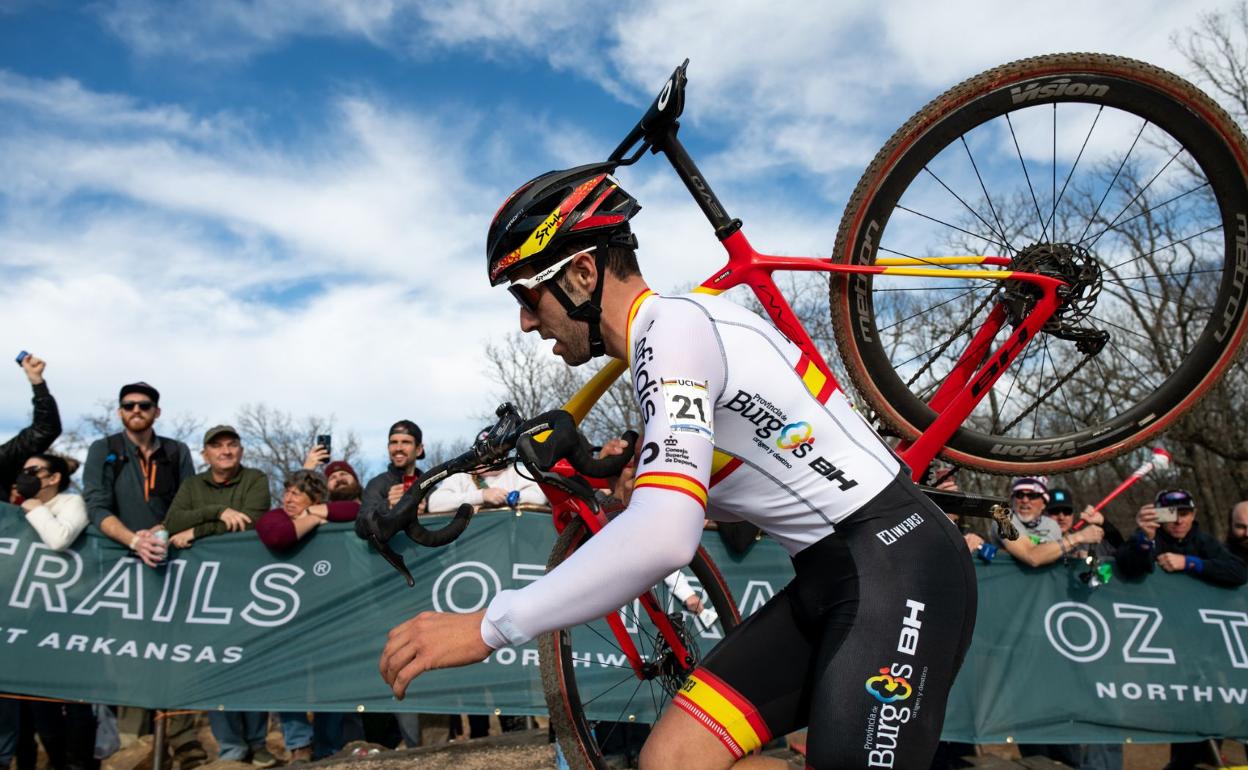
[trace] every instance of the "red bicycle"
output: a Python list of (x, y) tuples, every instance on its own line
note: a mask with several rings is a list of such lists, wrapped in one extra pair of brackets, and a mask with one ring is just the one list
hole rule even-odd
[[(754, 250), (677, 138), (688, 62), (677, 68), (641, 120), (603, 165), (606, 170), (634, 164), (648, 151), (665, 154), (726, 249), (729, 260), (695, 291), (719, 293), (745, 284), (774, 323), (811, 359), (805, 383), (816, 394), (840, 386), (815, 342), (772, 278), (774, 270), (828, 273), (832, 333), (851, 382), (880, 432), (897, 437), (897, 452), (918, 480), (937, 456), (962, 466), (998, 473), (1056, 473), (1106, 460), (1156, 437), (1210, 390), (1231, 364), (1245, 335), (1248, 283), (1248, 142), (1230, 117), (1192, 84), (1150, 65), (1109, 55), (1063, 54), (1018, 61), (975, 76), (934, 99), (896, 132), (868, 167), (849, 201), (830, 258), (766, 255)], [(691, 567), (718, 621), (704, 629), (660, 586), (602, 622), (555, 632), (540, 640), (543, 684), (560, 744), (573, 767), (605, 767), (603, 753), (621, 723), (653, 721), (699, 658), (697, 647), (739, 623), (739, 614), (716, 567), (701, 549)], [(549, 563), (557, 564), (607, 523), (610, 509), (596, 493), (627, 459), (595, 460), (575, 426), (627, 365), (613, 360), (562, 410), (527, 421), (504, 406), (498, 423), (464, 455), (432, 471), (390, 512), (370, 512), (359, 529), (405, 574), (402, 559), (385, 544), (400, 529), (422, 544), (441, 545), (462, 533), (472, 512), (462, 508), (448, 527), (430, 532), (415, 517), (418, 500), (446, 474), (510, 461), (511, 450), (537, 476), (551, 501), (559, 537)], [(585, 658), (592, 642), (611, 649), (603, 666)], [(982, 511), (982, 499), (946, 498), (941, 504)]]

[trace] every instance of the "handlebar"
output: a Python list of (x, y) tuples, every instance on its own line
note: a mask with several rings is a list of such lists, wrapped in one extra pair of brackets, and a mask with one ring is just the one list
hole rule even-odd
[(473, 505), (461, 504), (450, 522), (438, 529), (428, 529), (418, 521), (421, 503), (434, 486), (452, 474), (498, 469), (507, 465), (512, 448), (518, 448), (519, 459), (535, 474), (547, 471), (565, 457), (577, 471), (587, 476), (602, 478), (618, 475), (632, 458), (637, 433), (630, 431), (621, 436), (629, 443), (623, 454), (599, 459), (593, 457), (592, 449), (567, 411), (555, 410), (525, 421), (511, 404), (505, 403), (496, 410), (497, 422), (478, 436), (469, 450), (431, 469), (409, 488), (392, 507), (375, 499), (366, 500), (356, 521), (356, 535), (368, 541), (403, 576), (411, 588), (415, 582), (402, 557), (387, 544), (401, 530), (416, 543), (430, 547), (440, 547), (451, 543), (464, 532), (474, 512)]

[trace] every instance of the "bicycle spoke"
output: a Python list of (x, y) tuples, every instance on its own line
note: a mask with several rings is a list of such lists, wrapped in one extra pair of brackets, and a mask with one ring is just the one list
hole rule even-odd
[(1053, 220), (1054, 235), (1056, 239), (1056, 222), (1055, 217), (1059, 202), (1063, 198), (1078, 165), (1086, 149), (1095, 128), (1104, 110), (1104, 106), (1100, 105), (1094, 116), (1092, 123), (1085, 137), (1073, 164), (1054, 203), (1053, 212), (1054, 219)]
[(1152, 185), (1178, 156), (1185, 150), (1181, 147), (1132, 198), (1105, 228), (1092, 239), (1087, 248), (1091, 249), (1104, 234), (1114, 228), (1118, 223), (1120, 217), (1132, 208), (1131, 207)]
[(1193, 270), (1181, 273), (1152, 273), (1120, 278), (1116, 277), (1112, 280), (1103, 278), (1103, 283), (1123, 284), (1128, 281), (1182, 277), (1186, 277), (1205, 274), (1222, 274), (1224, 271), (1220, 269), (1210, 269), (1208, 270)]
[(1170, 345), (1161, 344), (1153, 338), (1137, 331), (1100, 317), (1088, 316), (1100, 323), (1106, 324), (1126, 333), (1149, 341), (1152, 344), (1160, 344), (1161, 347), (1174, 351), (1181, 354), (1182, 350)]
[(972, 232), (961, 227), (909, 208), (900, 204), (896, 204), (896, 209), (904, 211), (955, 231), (962, 233), (978, 240), (982, 240), (989, 244), (1000, 246), (1006, 246), (1002, 242), (991, 239), (981, 234)]
[[(980, 238), (990, 243), (997, 243), (997, 245), (1004, 245), (1005, 238), (1004, 234), (993, 231), (992, 226), (960, 196), (955, 192), (938, 176), (926, 166), (922, 169), (939, 184), (978, 220), (987, 227), (990, 233), (1001, 238), (1001, 242), (993, 241), (982, 236), (963, 230), (961, 230), (967, 234)], [(940, 221), (930, 217), (926, 217), (934, 221), (938, 222)], [(904, 208), (899, 203), (898, 208)], [(926, 215), (919, 214), (921, 217)]]
[(975, 292), (973, 288), (962, 293), (955, 297), (951, 297), (943, 302), (921, 310), (913, 315), (903, 318), (877, 330), (878, 331), (885, 332), (909, 321), (912, 321), (922, 315), (925, 315), (946, 305), (952, 302), (956, 302), (964, 297), (968, 297)]
[(1038, 201), (1024, 160), (1021, 151), (1010, 115), (1006, 113), (1005, 117), (1016, 152), (1018, 158), (1036, 211), (1037, 219), (1042, 225), (1041, 241), (1047, 240), (1047, 228), (1043, 228), (1044, 217), (1041, 213)]
[(1126, 265), (1131, 264), (1139, 260), (1156, 254), (1161, 251), (1174, 247), (1191, 240), (1208, 234), (1216, 230), (1221, 230), (1223, 225), (1219, 224), (1207, 229), (1157, 248), (1152, 251), (1140, 255), (1106, 269), (1106, 272), (1113, 272)]
[[(1138, 289), (1131, 287), (1123, 286), (1123, 288), (1132, 293), (1148, 297), (1164, 304), (1174, 303), (1178, 309), (1187, 311), (1193, 316), (1200, 316), (1211, 315), (1213, 308), (1205, 306), (1192, 306)], [(1103, 290), (1111, 296), (1126, 302), (1130, 303), (1130, 299), (1126, 295), (1118, 294), (1104, 288)]]
[(959, 137), (969, 159), (987, 203), (990, 211), (997, 224), (997, 227), (1005, 246), (1011, 255), (1017, 254), (1017, 250), (1009, 242), (1004, 226), (988, 192), (984, 181), (968, 145), (964, 135)]
[(1096, 220), (1102, 207), (1113, 189), (1116, 182), (1149, 122), (1145, 120), (1142, 124), (1126, 154), (1108, 185), (1104, 194), (1094, 210), (1088, 218), (1088, 223), (1076, 244), (1082, 244), (1086, 240), (1087, 234)]
[[(1079, 428), (1075, 421), (1075, 411), (1071, 406), (1067, 397), (1064, 387), (1059, 387), (1059, 392), (1066, 409), (1068, 420), (1070, 424), (1072, 433), (1078, 432)], [(1048, 358), (1056, 376), (1058, 368), (1056, 362), (1053, 360), (1052, 353), (1049, 349), (1049, 340), (1046, 336), (1045, 343), (1045, 353)]]

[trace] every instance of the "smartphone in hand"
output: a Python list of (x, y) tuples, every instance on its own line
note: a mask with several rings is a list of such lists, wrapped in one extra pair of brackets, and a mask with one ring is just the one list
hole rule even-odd
[(1174, 507), (1155, 507), (1156, 517), (1157, 523), (1173, 523), (1177, 521), (1178, 515), (1178, 508)]
[(324, 448), (328, 456), (332, 458), (332, 436), (328, 434), (316, 435), (316, 444)]

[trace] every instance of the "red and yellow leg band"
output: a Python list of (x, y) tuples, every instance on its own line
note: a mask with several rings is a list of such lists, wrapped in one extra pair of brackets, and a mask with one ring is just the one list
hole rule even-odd
[(673, 701), (674, 705), (685, 711), (720, 739), (733, 755), (737, 759), (757, 750), (771, 739), (771, 733), (753, 705), (730, 686), (706, 670), (699, 669), (690, 675)]
[(700, 482), (692, 477), (683, 474), (664, 472), (647, 472), (637, 477), (633, 488), (652, 487), (673, 490), (687, 495), (695, 499), (705, 509), (707, 502), (707, 491), (705, 486)]

